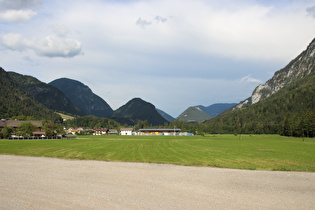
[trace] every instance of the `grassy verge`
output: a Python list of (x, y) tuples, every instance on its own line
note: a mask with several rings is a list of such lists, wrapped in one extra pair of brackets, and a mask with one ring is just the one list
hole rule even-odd
[(5, 140), (0, 140), (0, 154), (9, 154), (33, 156), (37, 156), (54, 157), (72, 159), (83, 159), (115, 161), (159, 163), (166, 163), (193, 166), (205, 166), (257, 170), (311, 171), (315, 173), (315, 139), (289, 138), (276, 135), (244, 135), (240, 141), (238, 136), (230, 135), (219, 135), (217, 136), (208, 136), (204, 137), (198, 136), (189, 137), (159, 136), (80, 136), (76, 139), (72, 140), (17, 140), (13, 141)]

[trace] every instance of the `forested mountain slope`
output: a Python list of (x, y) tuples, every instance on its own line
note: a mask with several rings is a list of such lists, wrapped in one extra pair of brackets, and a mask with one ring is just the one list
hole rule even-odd
[(19, 84), (22, 89), (32, 95), (38, 102), (42, 104), (46, 107), (54, 111), (71, 114), (74, 115), (84, 115), (84, 113), (77, 108), (73, 106), (71, 102), (60, 90), (55, 87), (42, 82), (35, 78), (30, 76), (24, 75), (19, 74), (14, 72), (8, 72), (9, 76), (17, 83)]
[(98, 117), (110, 117), (113, 112), (112, 108), (107, 104), (107, 102), (100, 97), (93, 93), (91, 89), (89, 87), (78, 81), (66, 78), (61, 78), (48, 83), (51, 85), (57, 88), (65, 94), (70, 100), (74, 106), (79, 108), (81, 110), (87, 115), (94, 115)]
[(156, 109), (159, 114), (165, 119), (169, 122), (176, 120), (174, 119), (176, 118), (174, 118), (165, 112), (159, 109)]
[(209, 115), (198, 107), (199, 106), (194, 106), (187, 108), (185, 111), (178, 116), (177, 120), (189, 123), (200, 123), (205, 121), (211, 119), (211, 116)]
[[(128, 124), (133, 123), (131, 124), (136, 124), (140, 121), (148, 121), (149, 125), (164, 125), (164, 123), (169, 122), (161, 116), (157, 111), (154, 105), (139, 98), (134, 98), (118, 109), (113, 113), (112, 118), (119, 122), (123, 123), (125, 122)], [(127, 119), (130, 121), (122, 121)]]
[(236, 109), (218, 116), (206, 122), (205, 125), (212, 133), (239, 133), (239, 126), (241, 123), (241, 131), (244, 133), (284, 133), (284, 128), (285, 120), (290, 120), (291, 132), (296, 128), (301, 130), (305, 123), (311, 123), (306, 126), (314, 126), (315, 112), (315, 73), (313, 70), (310, 74), (287, 85), (269, 97), (254, 104), (240, 109)]
[(256, 87), (252, 94), (252, 96), (238, 104), (235, 108), (239, 108), (243, 107), (247, 105), (254, 104), (270, 96), (275, 93), (288, 84), (304, 77), (315, 71), (315, 40), (314, 38), (308, 46), (306, 50), (301, 53), (285, 67), (275, 73), (273, 77), (267, 81), (264, 85), (260, 85)]
[(0, 118), (3, 119), (10, 118), (14, 116), (31, 116), (35, 119), (40, 120), (44, 119), (51, 120), (55, 122), (60, 122), (62, 121), (61, 117), (41, 104), (36, 101), (31, 95), (21, 89), (20, 84), (15, 82), (5, 70), (0, 67), (0, 86), (1, 84), (0, 93)]

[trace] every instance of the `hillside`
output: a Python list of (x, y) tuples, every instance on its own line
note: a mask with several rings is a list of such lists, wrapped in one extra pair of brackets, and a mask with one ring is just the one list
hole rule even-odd
[(156, 109), (159, 114), (165, 119), (169, 122), (171, 122), (175, 120), (175, 118), (174, 118), (168, 114), (163, 111), (159, 109)]
[(217, 104), (213, 104), (207, 107), (200, 105), (198, 107), (212, 117), (216, 117), (218, 115), (231, 107), (235, 106), (237, 104), (235, 103), (215, 103)]
[(203, 122), (207, 120), (211, 119), (211, 116), (207, 114), (207, 113), (203, 111), (197, 106), (192, 106), (187, 109), (181, 114), (178, 116), (177, 120), (186, 122), (191, 123), (198, 123)]
[(93, 115), (99, 117), (110, 117), (113, 112), (112, 108), (107, 104), (108, 103), (92, 92), (92, 91), (89, 87), (78, 81), (66, 78), (60, 78), (49, 83), (49, 85), (51, 85), (57, 88), (65, 94), (70, 100), (74, 106), (79, 108), (81, 110), (87, 115)]
[(119, 122), (123, 124), (125, 123), (129, 125), (133, 125), (138, 123), (140, 121), (148, 121), (149, 125), (163, 125), (168, 121), (162, 117), (157, 111), (154, 105), (139, 98), (134, 98), (118, 109), (112, 114), (112, 118)]
[(30, 76), (24, 75), (19, 74), (14, 72), (8, 72), (9, 76), (17, 83), (19, 84), (22, 89), (32, 95), (38, 102), (42, 104), (49, 109), (53, 110), (54, 111), (65, 113), (69, 113), (73, 115), (83, 115), (84, 113), (77, 108), (73, 106), (71, 102), (60, 90), (55, 87), (42, 82), (35, 78)]
[(276, 72), (275, 72), (274, 76), (263, 85), (260, 85), (256, 87), (252, 94), (252, 96), (238, 104), (235, 108), (241, 108), (248, 105), (254, 104), (270, 96), (275, 93), (288, 84), (292, 82), (302, 78), (308, 75), (315, 70), (315, 39), (313, 39), (311, 43), (308, 45), (307, 49), (300, 54), (286, 66), (282, 69)]
[(0, 92), (0, 119), (10, 118), (14, 116), (31, 116), (35, 119), (39, 120), (46, 119), (51, 120), (55, 122), (60, 122), (62, 121), (61, 117), (38, 102), (28, 93), (22, 90), (19, 83), (15, 82), (5, 70), (0, 67), (0, 83), (1, 87)]
[[(290, 119), (289, 124), (290, 122), (291, 129), (300, 127), (299, 130), (308, 129), (313, 129), (315, 117), (313, 117), (315, 112), (315, 72), (314, 72), (285, 86), (273, 94), (269, 97), (254, 104), (240, 109), (236, 109), (218, 116), (217, 117), (206, 122), (205, 125), (212, 133), (238, 133), (238, 128), (240, 122), (242, 133), (282, 133), (285, 121), (286, 120)], [(310, 128), (301, 128), (306, 125)]]

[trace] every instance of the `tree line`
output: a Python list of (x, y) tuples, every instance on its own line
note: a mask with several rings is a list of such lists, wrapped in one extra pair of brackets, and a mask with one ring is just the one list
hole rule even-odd
[[(15, 131), (13, 127), (6, 126), (0, 130), (0, 138), (2, 139), (11, 137), (12, 134), (15, 134), (17, 136), (21, 136), (27, 138), (27, 137), (31, 137), (33, 134), (33, 132), (37, 130), (37, 126), (34, 125), (30, 122), (23, 122), (19, 124)], [(47, 120), (43, 120), (42, 122), (43, 126), (42, 131), (43, 131), (47, 134), (45, 135), (51, 137), (54, 136), (61, 135), (65, 133), (61, 124), (56, 124), (51, 121)]]

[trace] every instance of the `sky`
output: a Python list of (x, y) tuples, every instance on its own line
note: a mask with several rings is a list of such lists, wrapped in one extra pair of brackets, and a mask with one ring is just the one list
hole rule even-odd
[(35, 77), (46, 84), (61, 77), (77, 80), (90, 87), (93, 92), (101, 97), (115, 110), (133, 98), (139, 97), (174, 117), (178, 116), (188, 107), (198, 105), (208, 106), (215, 103), (237, 103), (249, 97), (256, 86), (264, 83), (273, 76), (274, 72), (281, 69), (302, 52), (315, 37), (315, 0), (219, 0), (80, 0), (0, 0), (0, 66), (5, 70)]

